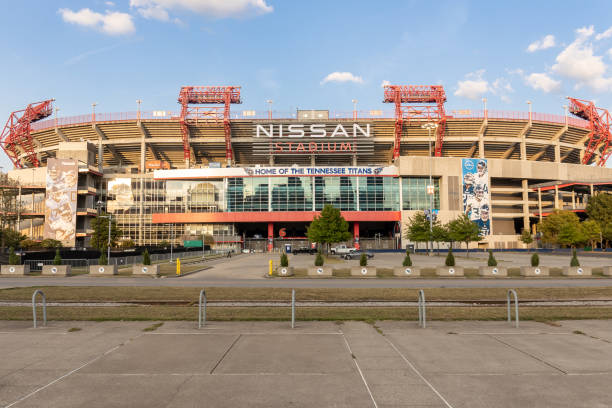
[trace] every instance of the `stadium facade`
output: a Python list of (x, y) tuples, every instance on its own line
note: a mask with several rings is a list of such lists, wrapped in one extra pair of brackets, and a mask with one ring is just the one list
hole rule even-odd
[(408, 242), (403, 236), (409, 218), (419, 211), (430, 211), (444, 223), (466, 212), (480, 227), (485, 240), (475, 245), (487, 248), (522, 248), (518, 238), (523, 229), (530, 229), (555, 208), (583, 213), (590, 196), (612, 188), (612, 170), (603, 166), (609, 152), (607, 136), (594, 126), (594, 119), (572, 105), (570, 111), (576, 116), (541, 114), (529, 112), (465, 111), (445, 112), (443, 87), (387, 87), (384, 101), (395, 103), (395, 112), (375, 111), (342, 114), (324, 110), (300, 111), (284, 115), (265, 111), (260, 117), (255, 111), (229, 112), (232, 104), (241, 102), (239, 87), (184, 87), (179, 95), (180, 113), (162, 111), (109, 114), (94, 113), (77, 117), (51, 118), (50, 105), (30, 105), (21, 118), (30, 115), (25, 131), (16, 125), (3, 134), (3, 147), (16, 166), (8, 175), (19, 182), (21, 210), (15, 227), (32, 239), (55, 238), (70, 247), (87, 247), (92, 233), (91, 222), (101, 210), (111, 213), (123, 232), (123, 237), (145, 247), (169, 240), (177, 244), (201, 240), (204, 234), (212, 236), (216, 248), (272, 250), (286, 244), (305, 245), (306, 226), (326, 203), (339, 208), (350, 225), (354, 244), (366, 248), (404, 248)]

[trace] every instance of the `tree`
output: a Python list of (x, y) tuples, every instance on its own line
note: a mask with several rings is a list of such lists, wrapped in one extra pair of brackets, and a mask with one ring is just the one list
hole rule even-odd
[(367, 266), (368, 260), (366, 253), (362, 253), (360, 259), (360, 266), (364, 267)]
[(149, 253), (147, 249), (145, 249), (145, 250), (143, 253), (143, 265), (151, 265), (151, 261)]
[(527, 229), (523, 229), (520, 237), (520, 241), (526, 245), (527, 245), (528, 253), (530, 250), (530, 244), (534, 241), (533, 236), (529, 230)]
[(412, 261), (410, 257), (410, 252), (408, 251), (406, 251), (406, 255), (403, 261), (402, 266), (407, 267), (413, 266), (412, 265)]
[(212, 248), (212, 247), (215, 243), (215, 240), (213, 236), (209, 234), (203, 234), (202, 241), (203, 239), (203, 245)]
[(11, 247), (16, 248), (21, 246), (21, 242), (28, 237), (18, 232), (8, 228), (0, 231), (0, 235), (2, 235), (2, 238), (6, 247)]
[(283, 267), (288, 267), (289, 263), (287, 255), (284, 251), (280, 256), (280, 266)]
[(108, 260), (105, 252), (102, 252), (100, 257), (99, 260), (99, 265), (108, 265)]
[(9, 255), (8, 259), (9, 265), (19, 265), (20, 263), (20, 257), (17, 255), (16, 255), (14, 250), (13, 247), (10, 247), (9, 251)]
[(455, 266), (455, 260), (454, 256), (452, 252), (452, 248), (450, 248), (448, 252), (447, 256), (445, 260), (445, 265), (450, 267)]
[(433, 241), (437, 243), (436, 251), (437, 249), (437, 255), (439, 255), (440, 249), (440, 242), (447, 242), (451, 241), (449, 237), (449, 231), (447, 226), (442, 224), (436, 219), (433, 226), (432, 237)]
[[(108, 246), (108, 224), (109, 220), (108, 218), (99, 216), (92, 220), (91, 225), (93, 232), (90, 244), (92, 247), (102, 251), (106, 251)], [(111, 247), (116, 247), (118, 239), (122, 234), (122, 231), (117, 226), (116, 220), (113, 218), (111, 222), (111, 230), (110, 234), (111, 238)]]
[(0, 230), (2, 233), (0, 237), (0, 252), (4, 253), (5, 248), (7, 244), (7, 239), (8, 235), (7, 231), (14, 230), (21, 211), (21, 207), (19, 197), (19, 182), (9, 178), (8, 174), (0, 174)]
[(537, 252), (533, 254), (530, 261), (532, 267), (538, 267), (539, 265), (539, 256)]
[(318, 251), (315, 260), (314, 265), (317, 266), (323, 266), (324, 264), (324, 259), (321, 253), (321, 252)]
[(53, 265), (61, 265), (62, 263), (62, 259), (61, 257), (59, 247), (57, 250), (56, 248), (56, 253), (53, 261)]
[(122, 240), (120, 244), (120, 247), (126, 249), (135, 247), (135, 242), (132, 240), (130, 239), (126, 239), (128, 240)]
[(491, 267), (495, 267), (497, 266), (497, 262), (493, 254), (492, 250), (489, 250), (489, 257), (487, 263), (488, 266)]
[(572, 257), (570, 261), (570, 266), (573, 267), (579, 267), (580, 265), (578, 258), (577, 259), (576, 249), (572, 249)]
[(331, 205), (326, 204), (320, 214), (313, 219), (307, 229), (307, 236), (310, 242), (314, 242), (326, 245), (326, 253), (329, 253), (329, 248), (330, 244), (349, 240), (353, 236), (348, 232), (349, 224), (342, 216), (339, 210)]
[(481, 241), (483, 239), (480, 234), (480, 230), (477, 224), (470, 220), (468, 216), (463, 214), (456, 219), (452, 221), (448, 224), (449, 232), (449, 236), (452, 240), (466, 243), (467, 255), (469, 258), (469, 243)]
[[(590, 197), (587, 204), (586, 211), (589, 218), (595, 221), (599, 224), (603, 234), (603, 238), (605, 242), (605, 246), (608, 247), (609, 242), (612, 241), (612, 222), (612, 194), (608, 193), (600, 193)], [(606, 230), (610, 230), (608, 234)]]
[(595, 220), (589, 219), (584, 221), (580, 224), (581, 228), (581, 232), (584, 237), (585, 241), (588, 242), (591, 248), (596, 248), (596, 242), (602, 242), (602, 230), (599, 224)]
[(556, 210), (538, 224), (538, 229), (542, 234), (542, 241), (550, 244), (564, 246), (574, 246), (585, 241), (580, 224), (580, 220), (576, 214), (570, 211)]
[(40, 242), (40, 247), (45, 248), (62, 248), (62, 242), (58, 240), (47, 238), (49, 239), (45, 239)]
[(408, 226), (406, 234), (406, 238), (414, 242), (427, 242), (427, 248), (429, 251), (429, 243), (432, 239), (432, 235), (430, 229), (430, 223), (426, 216), (424, 212), (417, 212), (414, 216), (410, 218), (408, 222)]

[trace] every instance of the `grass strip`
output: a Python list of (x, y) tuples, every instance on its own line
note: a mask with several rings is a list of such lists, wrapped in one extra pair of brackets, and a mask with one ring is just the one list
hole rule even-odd
[[(197, 308), (181, 306), (121, 306), (119, 307), (48, 307), (48, 320), (71, 321), (168, 321), (174, 320), (197, 321)], [(341, 321), (346, 320), (366, 321), (389, 320), (418, 320), (418, 312), (416, 307), (373, 307), (369, 308), (341, 307), (330, 308), (324, 307), (296, 307), (296, 319), (301, 320)], [(520, 307), (520, 320), (550, 321), (580, 319), (612, 319), (612, 307)], [(290, 321), (290, 308), (258, 307), (208, 307), (206, 319), (216, 321)], [(506, 320), (506, 308), (502, 306), (493, 307), (430, 307), (427, 311), (428, 320), (452, 321), (457, 320)], [(27, 321), (32, 319), (32, 310), (28, 307), (0, 307), (0, 320), (23, 320)]]
[[(33, 291), (37, 289), (43, 289), (48, 302), (124, 302), (128, 301), (149, 302), (180, 301), (196, 304), (198, 300), (200, 288), (180, 287), (97, 287), (40, 286), (32, 287), (0, 289), (0, 301), (30, 301)], [(296, 292), (296, 300), (303, 301), (416, 301), (418, 288), (298, 288)], [(517, 288), (518, 300), (612, 300), (612, 286), (606, 287), (527, 288)], [(208, 301), (288, 301), (291, 297), (291, 288), (207, 287), (206, 292)], [(507, 288), (423, 288), (428, 301), (451, 301), (506, 300)]]

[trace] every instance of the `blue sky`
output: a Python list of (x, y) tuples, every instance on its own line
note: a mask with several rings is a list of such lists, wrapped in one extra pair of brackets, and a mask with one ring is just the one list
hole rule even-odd
[[(241, 85), (244, 104), (236, 109), (267, 110), (266, 99), (273, 99), (273, 110), (287, 112), (300, 108), (350, 111), (356, 98), (359, 110), (390, 109), (381, 102), (383, 80), (395, 84), (444, 84), (448, 97), (447, 110), (480, 109), (485, 96), (490, 110), (527, 110), (526, 100), (531, 100), (535, 112), (562, 114), (566, 95), (595, 101), (599, 107), (612, 107), (612, 2), (591, 1), (580, 7), (573, 1), (540, 2), (452, 1), (424, 2), (420, 1), (154, 0), (36, 0), (27, 2), (6, 2), (0, 21), (0, 39), (3, 56), (0, 71), (0, 120), (31, 102), (54, 97), (63, 117), (91, 112), (91, 102), (98, 102), (97, 112), (135, 111), (137, 99), (142, 99), (142, 110), (177, 110), (176, 98), (181, 85)], [(0, 166), (9, 167), (9, 160), (1, 153)]]

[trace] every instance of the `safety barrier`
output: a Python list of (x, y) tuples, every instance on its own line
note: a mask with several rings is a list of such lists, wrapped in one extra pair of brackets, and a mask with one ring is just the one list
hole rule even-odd
[(426, 303), (424, 291), (421, 289), (418, 293), (418, 304), (419, 322), (419, 326), (422, 328), (426, 328)]
[(512, 321), (511, 316), (511, 295), (512, 295), (514, 299), (515, 309), (515, 327), (518, 328), (519, 326), (519, 315), (518, 302), (518, 298), (516, 290), (512, 289), (509, 289), (507, 293), (507, 320), (510, 325)]
[(295, 289), (292, 289), (291, 311), (291, 327), (292, 329), (295, 328)]
[(42, 298), (43, 322), (43, 324), (45, 327), (47, 323), (46, 302), (46, 298), (44, 292), (40, 290), (35, 290), (32, 296), (33, 321), (33, 327), (37, 329), (37, 323), (36, 302), (36, 298), (37, 294), (40, 294)]
[(199, 329), (206, 325), (206, 304), (207, 303), (205, 290), (203, 288), (200, 292), (199, 298), (198, 311), (198, 327)]

